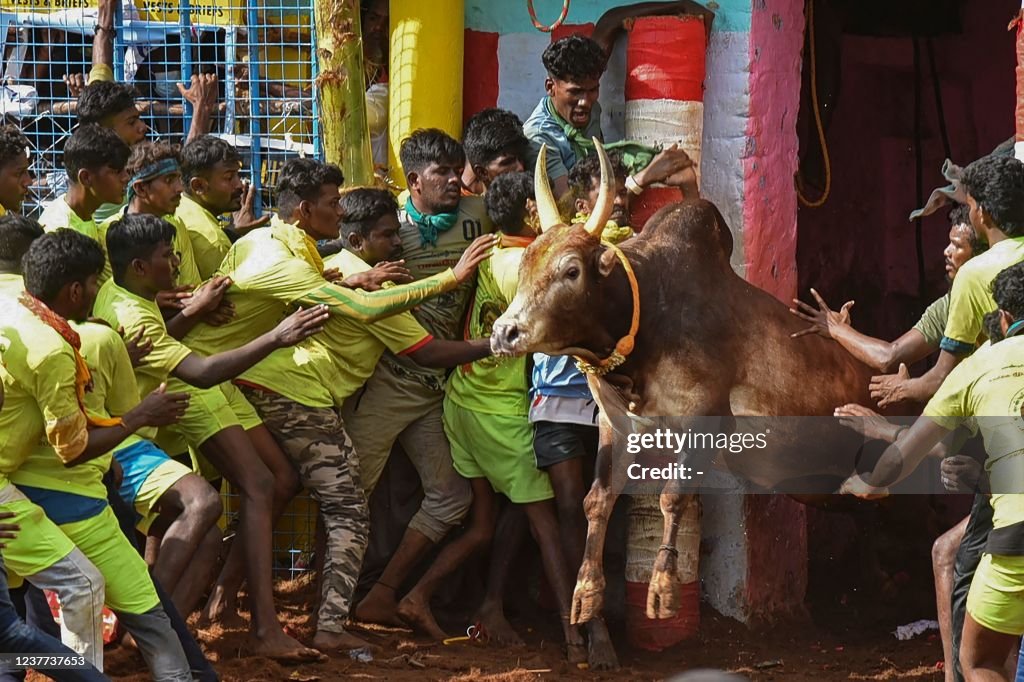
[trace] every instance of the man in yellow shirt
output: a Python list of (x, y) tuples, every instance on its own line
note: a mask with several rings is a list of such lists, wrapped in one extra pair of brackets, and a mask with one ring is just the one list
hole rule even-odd
[(242, 494), (240, 542), (233, 545), (234, 551), (245, 552), (253, 606), (253, 632), (258, 654), (286, 660), (315, 658), (316, 654), (285, 634), (277, 623), (271, 586), (270, 539), (272, 508), (285, 503), (294, 493), (294, 482), (291, 490), (274, 490), (275, 478), (259, 458), (252, 457), (252, 444), (243, 427), (253, 428), (235, 413), (233, 398), (238, 390), (226, 382), (275, 350), (297, 343), (319, 329), (327, 315), (320, 306), (295, 313), (252, 341), (206, 356), (194, 353), (167, 331), (173, 325), (182, 336), (218, 300), (229, 280), (216, 280), (194, 296), (197, 315), (191, 316), (188, 308), (165, 325), (155, 301), (156, 292), (166, 289), (173, 280), (178, 261), (173, 247), (174, 227), (159, 218), (146, 214), (131, 214), (112, 224), (106, 236), (115, 278), (101, 288), (95, 304), (95, 314), (114, 326), (121, 326), (129, 336), (142, 329), (153, 348), (135, 371), (142, 392), (174, 376), (173, 385), (188, 391), (192, 403), (180, 422), (167, 430), (169, 435), (200, 449)]
[[(67, 192), (47, 205), (39, 219), (40, 224), (48, 232), (63, 228), (72, 229), (93, 239), (105, 250), (105, 245), (100, 231), (94, 218), (97, 208), (104, 203), (119, 199), (123, 194), (128, 178), (125, 167), (130, 151), (127, 145), (111, 130), (97, 125), (81, 125), (71, 136), (64, 148), (64, 162), (69, 178), (69, 188)], [(100, 279), (101, 284), (110, 278), (109, 264), (105, 263)]]
[(960, 183), (966, 191), (971, 223), (979, 239), (988, 245), (988, 251), (973, 258), (961, 267), (951, 287), (948, 317), (936, 364), (921, 377), (911, 378), (904, 367), (897, 374), (872, 377), (871, 393), (881, 407), (904, 401), (926, 402), (933, 396), (952, 369), (984, 339), (982, 320), (985, 314), (995, 309), (990, 287), (993, 278), (1004, 269), (1024, 260), (1024, 198), (1024, 164), (1012, 157), (988, 156), (967, 165)]
[[(233, 282), (228, 294), (234, 300), (236, 317), (223, 327), (199, 326), (185, 341), (204, 352), (236, 345), (267, 327), (292, 305), (318, 302), (327, 304), (333, 318), (349, 318), (368, 323), (407, 309), (428, 298), (455, 288), (472, 276), (479, 261), (485, 257), (492, 240), (481, 240), (467, 257), (432, 278), (370, 293), (347, 289), (327, 281), (324, 276), (337, 277), (338, 273), (326, 271), (313, 240), (338, 238), (341, 172), (337, 167), (309, 159), (295, 159), (281, 168), (277, 189), (279, 213), (268, 228), (257, 229), (233, 244), (218, 271)], [(295, 465), (304, 484), (318, 504), (328, 534), (315, 646), (326, 651), (365, 644), (345, 631), (345, 623), (367, 540), (368, 514), (358, 471), (358, 459), (336, 409), (337, 370), (318, 339), (293, 349), (275, 353), (241, 375), (237, 382)], [(237, 593), (238, 573), (234, 582), (220, 582), (211, 600), (227, 601)], [(229, 559), (225, 574), (236, 565)]]
[(30, 143), (17, 127), (13, 126), (0, 127), (0, 217), (8, 212), (18, 213), (32, 183), (32, 176), (29, 170), (31, 157), (30, 156)]
[(887, 449), (870, 474), (852, 476), (843, 485), (842, 491), (866, 498), (888, 494), (888, 489), (910, 475), (932, 448), (955, 428), (965, 427), (974, 432), (981, 431), (988, 457), (985, 464), (992, 491), (993, 524), (982, 559), (971, 582), (959, 659), (967, 679), (1011, 679), (1006, 662), (1024, 631), (1024, 502), (1024, 434), (1020, 427), (1024, 404), (1024, 264), (1019, 263), (999, 273), (990, 289), (998, 307), (1003, 340), (985, 344), (951, 372), (928, 404), (922, 416)]
[[(91, 460), (103, 456), (142, 427), (169, 424), (181, 416), (188, 397), (159, 388), (116, 420), (88, 413), (83, 400), (91, 377), (78, 351), (81, 339), (66, 320), (84, 320), (92, 305), (103, 260), (102, 250), (91, 240), (73, 231), (63, 230), (36, 239), (23, 260), (26, 290), (15, 302), (5, 300), (5, 314), (0, 331), (6, 405), (0, 416), (0, 470), (4, 485), (0, 492), (5, 510), (17, 512), (23, 529), (30, 528), (23, 547), (16, 541), (5, 549), (5, 559), (10, 570), (47, 589), (56, 589), (65, 610), (64, 632), (69, 644), (103, 669), (100, 618), (104, 580), (84, 554), (70, 554), (74, 566), (71, 587), (80, 594), (67, 594), (68, 585), (43, 585), (35, 579), (54, 559), (68, 557), (68, 536), (57, 528), (9, 482), (41, 441), (67, 467), (88, 466)], [(188, 663), (164, 613), (156, 600), (149, 604), (132, 601), (128, 622), (157, 679), (190, 680)], [(84, 553), (104, 556), (111, 532), (96, 533), (87, 519), (75, 519), (86, 523), (72, 529)], [(150, 580), (143, 564), (134, 580)], [(114, 524), (113, 535), (123, 539)], [(116, 592), (126, 586), (109, 586)], [(99, 641), (99, 651), (91, 648)]]
[(241, 157), (235, 148), (220, 138), (207, 135), (193, 140), (182, 149), (181, 156), (185, 192), (175, 214), (188, 230), (200, 276), (208, 280), (218, 268), (231, 245), (231, 240), (218, 219), (223, 213), (233, 212), (232, 231), (239, 237), (270, 221), (269, 213), (258, 219), (251, 216), (255, 190), (251, 185), (247, 188), (240, 173), (242, 164)]

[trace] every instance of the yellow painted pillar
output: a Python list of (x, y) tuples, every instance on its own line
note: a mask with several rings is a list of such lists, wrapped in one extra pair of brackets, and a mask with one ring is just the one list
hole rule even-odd
[(405, 187), (405, 179), (398, 157), (401, 142), (417, 128), (437, 127), (457, 138), (461, 138), (464, 25), (464, 0), (390, 0), (389, 133), (390, 177), (401, 186)]

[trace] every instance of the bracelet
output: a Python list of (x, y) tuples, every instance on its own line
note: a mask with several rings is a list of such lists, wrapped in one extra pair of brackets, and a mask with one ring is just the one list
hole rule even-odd
[(625, 183), (625, 187), (631, 194), (638, 195), (642, 194), (644, 190), (642, 186), (638, 183), (632, 175), (631, 175), (626, 178)]
[(663, 544), (659, 546), (659, 551), (668, 551), (676, 557), (678, 557), (679, 553), (678, 549), (674, 546), (667, 544)]
[(98, 24), (93, 26), (94, 32), (99, 32), (104, 31), (113, 33), (116, 30), (111, 26), (102, 26)]
[(908, 425), (903, 425), (898, 427), (893, 438), (893, 443), (895, 443), (904, 432), (910, 428)]

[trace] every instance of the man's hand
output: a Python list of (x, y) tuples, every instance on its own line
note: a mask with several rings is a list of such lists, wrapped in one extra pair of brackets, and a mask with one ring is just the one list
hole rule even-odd
[(85, 87), (87, 78), (86, 74), (78, 73), (73, 74), (67, 74), (63, 76), (63, 80), (68, 90), (69, 97), (76, 100), (78, 99)]
[(222, 298), (217, 307), (203, 315), (203, 322), (211, 326), (217, 327), (226, 325), (235, 317), (235, 308), (234, 304), (227, 300)]
[(224, 276), (219, 276), (211, 279), (200, 286), (185, 303), (182, 312), (186, 317), (205, 316), (217, 310), (220, 306), (224, 295), (232, 283), (231, 278)]
[(911, 378), (905, 363), (901, 363), (897, 373), (888, 375), (876, 375), (871, 378), (869, 387), (871, 397), (877, 401), (879, 407), (883, 408), (906, 400), (906, 384)]
[(161, 309), (179, 311), (185, 308), (186, 301), (192, 297), (192, 287), (187, 285), (182, 285), (169, 290), (157, 292), (156, 299), (157, 306)]
[(151, 340), (144, 338), (146, 327), (142, 326), (131, 338), (124, 338), (124, 327), (118, 327), (118, 332), (124, 340), (127, 351), (133, 368), (139, 367), (144, 359), (151, 351), (153, 346)]
[(888, 442), (894, 442), (900, 428), (898, 425), (892, 423), (876, 412), (866, 407), (851, 403), (836, 408), (833, 415), (838, 417), (840, 424), (861, 434), (868, 439), (882, 440)]
[(20, 530), (20, 525), (11, 523), (3, 523), (4, 520), (13, 518), (17, 515), (13, 512), (3, 511), (5, 512), (0, 512), (0, 549), (4, 548), (7, 545), (2, 540), (15, 539), (17, 534)]
[(252, 183), (246, 182), (243, 186), (243, 199), (241, 208), (232, 214), (232, 228), (242, 236), (252, 230), (263, 226), (270, 222), (271, 216), (269, 213), (258, 218), (255, 216), (254, 205), (256, 193), (256, 189)]
[(143, 398), (137, 406), (122, 416), (122, 424), (130, 433), (134, 433), (139, 429), (146, 426), (157, 427), (164, 426), (175, 423), (184, 415), (189, 403), (189, 395), (185, 393), (168, 393), (166, 383), (162, 383), (159, 387)]
[(326, 268), (322, 274), (322, 277), (329, 282), (334, 283), (343, 284), (342, 280), (344, 277), (342, 271), (338, 268)]
[(401, 284), (413, 281), (410, 271), (404, 266), (405, 260), (393, 261), (395, 262), (382, 261), (369, 270), (351, 275), (342, 280), (341, 284), (346, 287), (354, 289), (363, 289), (367, 291), (381, 290), (383, 283), (390, 282)]
[(276, 346), (282, 348), (296, 345), (303, 340), (321, 331), (329, 316), (328, 308), (324, 305), (319, 305), (304, 310), (300, 309), (283, 320), (273, 331)]
[(815, 333), (827, 339), (833, 338), (832, 331), (839, 326), (850, 326), (850, 310), (854, 304), (852, 300), (845, 303), (838, 312), (831, 310), (822, 297), (813, 288), (809, 291), (818, 303), (817, 309), (797, 299), (793, 299), (793, 303), (798, 307), (788, 309), (792, 314), (809, 323), (811, 326), (803, 330), (791, 334), (791, 338), (798, 338), (802, 336)]
[(453, 270), (458, 282), (462, 283), (470, 279), (475, 273), (480, 262), (489, 257), (493, 248), (498, 242), (498, 235), (488, 234), (476, 238), (465, 251)]
[(693, 166), (693, 161), (684, 150), (680, 149), (676, 143), (656, 154), (649, 165), (634, 175), (634, 179), (640, 186), (645, 188), (657, 183), (672, 184), (671, 180), (675, 180), (677, 186), (683, 183), (685, 177), (682, 171)]
[(218, 83), (216, 74), (193, 74), (190, 86), (186, 88), (184, 83), (177, 83), (177, 88), (184, 99), (192, 104), (194, 113), (212, 114), (217, 105)]
[(850, 494), (865, 500), (876, 500), (886, 497), (889, 493), (887, 488), (876, 488), (866, 483), (859, 474), (854, 474), (843, 483), (839, 491), (840, 494)]
[(973, 458), (962, 455), (956, 455), (942, 460), (940, 467), (941, 482), (946, 491), (953, 493), (973, 493), (977, 491), (982, 472), (981, 464)]

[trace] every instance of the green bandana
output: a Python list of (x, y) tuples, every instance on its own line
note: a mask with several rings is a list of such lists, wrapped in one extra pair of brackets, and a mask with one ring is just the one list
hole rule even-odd
[(410, 219), (418, 226), (421, 238), (421, 245), (427, 245), (436, 246), (439, 232), (447, 231), (455, 225), (458, 215), (458, 211), (429, 215), (425, 215), (418, 211), (413, 204), (411, 197), (406, 200), (405, 210)]
[[(605, 150), (609, 152), (616, 151), (620, 156), (628, 174), (633, 175), (648, 166), (660, 149), (628, 141), (620, 141), (611, 143), (603, 143)], [(565, 120), (556, 112), (551, 97), (545, 97), (546, 111), (562, 129), (568, 140), (578, 161), (583, 159), (595, 150), (593, 142), (580, 130)]]

